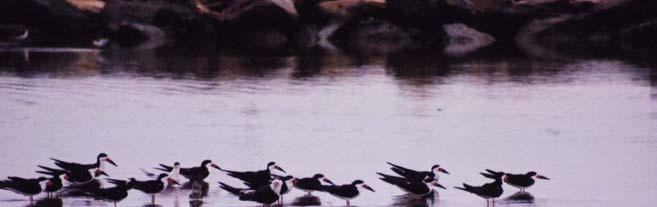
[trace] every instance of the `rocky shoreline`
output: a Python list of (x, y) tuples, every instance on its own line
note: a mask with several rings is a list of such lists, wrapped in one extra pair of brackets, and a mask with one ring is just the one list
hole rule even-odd
[(122, 47), (153, 48), (168, 44), (179, 44), (247, 49), (284, 49), (302, 50), (313, 48), (321, 48), (325, 50), (347, 50), (362, 53), (387, 53), (422, 50), (429, 48), (443, 48), (444, 55), (457, 57), (469, 54), (494, 45), (517, 47), (529, 56), (542, 57), (552, 57), (550, 52), (564, 47), (585, 50), (597, 49), (612, 50), (628, 50), (632, 52), (652, 53), (657, 45), (657, 12), (657, 2), (650, 0), (110, 0), (3, 0), (0, 6), (0, 41), (20, 45), (65, 44), (72, 42), (81, 46), (102, 47), (108, 42)]

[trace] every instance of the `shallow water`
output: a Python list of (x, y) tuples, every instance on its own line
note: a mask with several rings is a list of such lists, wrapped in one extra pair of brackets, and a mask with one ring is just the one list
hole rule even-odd
[[(365, 180), (377, 193), (365, 192), (351, 203), (358, 206), (485, 206), (485, 202), (476, 196), (451, 188), (464, 182), (478, 185), (488, 181), (477, 173), (487, 168), (517, 173), (533, 170), (550, 177), (551, 181), (540, 181), (530, 189), (533, 200), (520, 202), (503, 200), (496, 206), (597, 206), (653, 206), (657, 199), (657, 176), (657, 80), (654, 69), (621, 59), (535, 60), (510, 57), (451, 60), (431, 55), (373, 56), (334, 54), (290, 55), (241, 55), (207, 52), (144, 50), (131, 52), (119, 50), (50, 50), (41, 48), (0, 51), (0, 148), (2, 152), (0, 176), (18, 175), (32, 177), (37, 164), (51, 165), (50, 157), (92, 163), (99, 152), (107, 152), (120, 166), (107, 169), (112, 178), (144, 177), (139, 168), (149, 169), (159, 163), (179, 161), (185, 166), (196, 166), (204, 159), (212, 159), (225, 169), (262, 170), (268, 161), (276, 161), (292, 175), (305, 177), (321, 171), (337, 183), (347, 183), (357, 178)], [(421, 170), (438, 162), (453, 174), (440, 177), (446, 187), (431, 205), (402, 196), (404, 192), (378, 180), (374, 172), (388, 172), (386, 160)], [(242, 202), (217, 187), (216, 181), (240, 183), (214, 170), (209, 179), (212, 186), (203, 206), (258, 206), (254, 203)], [(157, 203), (163, 206), (191, 206), (186, 189), (158, 196)], [(0, 206), (26, 206), (26, 198), (7, 191), (0, 191)], [(119, 206), (143, 206), (149, 202), (149, 197), (137, 191), (133, 191)], [(82, 198), (62, 199), (63, 206), (112, 206), (105, 203)], [(322, 206), (344, 206), (344, 201), (319, 193)], [(286, 197), (286, 206), (303, 193), (294, 191)], [(505, 184), (504, 200), (518, 191)]]

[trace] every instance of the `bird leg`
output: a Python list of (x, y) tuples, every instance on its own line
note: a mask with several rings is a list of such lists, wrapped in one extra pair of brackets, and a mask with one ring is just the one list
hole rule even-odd
[(350, 202), (348, 199), (346, 202), (346, 206), (349, 207), (350, 207)]
[(34, 204), (33, 203), (33, 196), (29, 196), (30, 205)]
[(155, 205), (155, 196), (154, 193), (151, 197), (152, 205)]
[(115, 201), (114, 203), (114, 207), (117, 207), (117, 203)]
[(311, 196), (311, 192), (307, 192), (307, 195), (310, 196)]

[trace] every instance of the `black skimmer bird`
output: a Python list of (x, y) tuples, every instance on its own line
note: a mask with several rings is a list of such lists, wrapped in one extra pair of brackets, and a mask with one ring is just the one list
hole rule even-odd
[(376, 173), (383, 177), (379, 178), (383, 181), (396, 186), (402, 190), (408, 193), (416, 196), (423, 197), (432, 193), (433, 193), (433, 187), (439, 187), (437, 188), (447, 189), (438, 183), (438, 181), (431, 177), (427, 177), (424, 181), (420, 182), (409, 181), (408, 179), (401, 177), (389, 175), (382, 173)]
[(371, 188), (371, 187), (367, 185), (361, 180), (356, 180), (351, 183), (352, 184), (338, 185), (324, 185), (322, 188), (323, 191), (328, 193), (338, 198), (345, 200), (347, 206), (350, 206), (350, 200), (351, 200), (357, 197), (360, 193), (358, 189), (361, 188), (375, 192), (375, 190)]
[(129, 183), (131, 183), (133, 188), (143, 192), (144, 193), (151, 195), (151, 204), (155, 205), (155, 194), (163, 192), (168, 185), (179, 184), (174, 180), (168, 177), (167, 173), (161, 173), (156, 179), (152, 180), (143, 181), (139, 181), (133, 178), (130, 179)]
[(52, 196), (60, 190), (62, 189), (63, 185), (62, 178), (66, 175), (53, 175), (46, 184), (46, 185), (43, 191), (47, 194), (47, 197), (51, 197)]
[(438, 180), (439, 178), (439, 173), (449, 174), (449, 172), (447, 171), (439, 165), (437, 164), (432, 166), (430, 171), (418, 171), (407, 168), (388, 162), (387, 163), (392, 166), (391, 170), (401, 176), (404, 177), (410, 181), (415, 182), (421, 182), (427, 178), (428, 177), (434, 178), (434, 179)]
[(280, 171), (286, 173), (285, 171), (274, 162), (269, 162), (265, 170), (240, 172), (220, 169), (225, 172), (230, 176), (244, 181), (244, 184), (253, 189), (256, 189), (262, 186), (269, 185), (272, 178), (272, 174), (271, 171), (275, 169)]
[(318, 173), (319, 174), (316, 174), (312, 177), (297, 179), (296, 182), (295, 187), (305, 192), (309, 195), (311, 195), (311, 192), (316, 191), (321, 191), (322, 189), (322, 181), (332, 185), (334, 185), (334, 183), (323, 175)]
[(78, 186), (90, 183), (95, 180), (96, 177), (103, 175), (109, 177), (109, 175), (99, 168), (86, 169), (84, 168), (71, 168), (70, 170), (62, 169), (56, 169), (38, 165), (38, 167), (46, 171), (35, 171), (38, 173), (55, 176), (60, 177), (58, 176), (64, 175), (64, 180), (65, 180), (73, 184)]
[(490, 183), (487, 183), (481, 186), (473, 186), (463, 183), (463, 187), (454, 187), (457, 189), (463, 190), (477, 195), (487, 200), (487, 207), (491, 198), (493, 206), (495, 205), (495, 198), (501, 196), (503, 192), (502, 184), (502, 177), (506, 174), (503, 172), (498, 172), (487, 169), (488, 173), (480, 173), (484, 176), (488, 178), (494, 179), (494, 181)]
[(134, 183), (128, 181), (122, 180), (110, 179), (106, 179), (110, 183), (115, 185), (109, 188), (100, 188), (88, 190), (84, 194), (97, 200), (101, 200), (113, 203), (115, 207), (116, 207), (118, 202), (122, 201), (124, 199), (128, 196), (128, 191), (133, 188)]
[(208, 159), (203, 161), (200, 166), (196, 167), (186, 168), (181, 168), (178, 162), (174, 162), (174, 166), (163, 165), (165, 164), (158, 164), (161, 166), (156, 170), (166, 171), (164, 172), (172, 173), (173, 177), (172, 178), (177, 182), (179, 181), (174, 179), (179, 179), (179, 175), (181, 175), (189, 180), (192, 186), (192, 194), (198, 193), (203, 191), (203, 186), (208, 184), (203, 180), (208, 177), (210, 172), (209, 169), (211, 167), (220, 170), (222, 169)]
[(504, 176), (503, 181), (508, 184), (514, 187), (519, 188), (521, 192), (525, 192), (525, 189), (531, 186), (535, 183), (535, 178), (537, 179), (550, 180), (550, 179), (533, 171), (531, 171), (524, 174), (510, 174), (508, 173)]
[(18, 194), (21, 194), (25, 196), (29, 196), (30, 204), (32, 204), (34, 200), (33, 201), (33, 196), (38, 194), (42, 192), (43, 188), (41, 183), (48, 181), (48, 178), (42, 177), (31, 179), (22, 178), (18, 177), (8, 177), (7, 180), (0, 181), (0, 189), (10, 190)]
[(174, 166), (170, 166), (159, 163), (160, 167), (155, 169), (163, 171), (172, 174), (172, 179), (176, 179), (180, 175), (190, 180), (203, 180), (209, 176), (209, 168), (211, 167), (216, 169), (221, 170), (219, 167), (210, 160), (204, 160), (199, 167), (195, 167), (185, 168), (181, 168), (178, 162), (174, 162)]
[(280, 177), (276, 178), (282, 181), (282, 184), (281, 189), (279, 195), (280, 195), (279, 204), (281, 204), (282, 205), (284, 201), (283, 199), (285, 194), (289, 193), (295, 185), (295, 183), (298, 181), (293, 176), (287, 175), (289, 176)]
[(110, 159), (106, 153), (100, 153), (97, 157), (96, 163), (90, 164), (81, 164), (72, 162), (68, 162), (52, 158), (50, 159), (56, 162), (54, 164), (63, 169), (72, 171), (76, 170), (83, 169), (87, 170), (97, 168), (104, 172), (106, 164), (107, 163), (116, 166), (114, 167), (118, 167), (115, 162), (111, 159)]
[[(181, 177), (180, 171), (181, 167), (179, 162), (174, 162), (174, 163), (171, 170), (169, 171), (167, 171), (164, 167), (156, 168), (157, 169), (163, 171), (164, 171), (168, 174), (170, 178), (180, 183), (180, 175)], [(156, 178), (157, 176), (157, 174), (141, 169), (144, 174), (151, 178)], [(209, 176), (209, 172), (208, 170), (208, 174)], [(168, 166), (167, 166), (165, 167), (170, 167)]]
[(251, 201), (263, 204), (264, 205), (270, 205), (277, 201), (280, 197), (280, 193), (282, 189), (283, 181), (278, 179), (274, 179), (269, 185), (262, 186), (256, 189), (247, 189), (249, 188), (244, 189), (236, 188), (221, 182), (219, 182), (221, 188), (239, 197), (239, 200), (246, 201)]

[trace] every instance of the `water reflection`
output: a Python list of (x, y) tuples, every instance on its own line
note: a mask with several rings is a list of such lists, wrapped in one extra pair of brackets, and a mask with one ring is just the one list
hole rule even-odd
[(438, 193), (435, 193), (435, 192), (425, 196), (419, 196), (411, 194), (406, 194), (393, 197), (393, 201), (392, 206), (399, 207), (420, 207), (439, 206), (437, 202), (438, 202), (438, 197), (439, 197)]
[(34, 207), (61, 207), (63, 206), (63, 202), (61, 198), (45, 198), (38, 200), (34, 205)]
[(321, 205), (321, 201), (319, 197), (311, 195), (302, 195), (304, 196), (297, 197), (292, 203), (292, 205), (297, 206), (319, 206)]
[(534, 203), (534, 196), (531, 194), (532, 193), (519, 191), (503, 199), (506, 201), (508, 201), (512, 203)]

